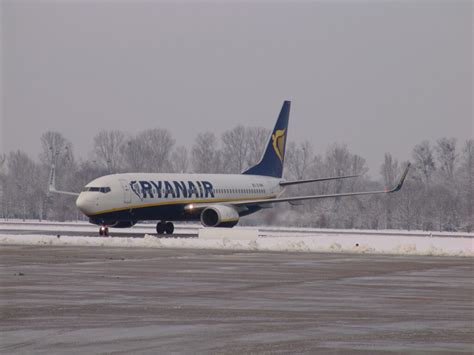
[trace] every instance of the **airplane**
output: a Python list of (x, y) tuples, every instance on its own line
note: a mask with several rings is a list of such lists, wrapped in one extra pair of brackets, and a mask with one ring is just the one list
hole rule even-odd
[(291, 101), (284, 101), (276, 123), (268, 139), (265, 151), (258, 163), (239, 174), (126, 173), (114, 174), (100, 177), (88, 183), (80, 193), (56, 190), (55, 185), (55, 163), (52, 164), (49, 185), (49, 192), (77, 196), (76, 205), (79, 210), (88, 217), (90, 222), (100, 226), (99, 235), (109, 235), (108, 227), (121, 228), (131, 227), (139, 221), (157, 221), (156, 230), (159, 236), (164, 234), (171, 235), (174, 231), (173, 221), (200, 221), (204, 227), (234, 227), (239, 221), (240, 217), (254, 213), (264, 208), (271, 208), (276, 203), (288, 202), (293, 205), (306, 200), (393, 193), (401, 190), (410, 166), (409, 162), (395, 187), (385, 190), (302, 196), (281, 197), (287, 186), (324, 181), (354, 178), (359, 175), (339, 176), (290, 181), (283, 179), (283, 172)]

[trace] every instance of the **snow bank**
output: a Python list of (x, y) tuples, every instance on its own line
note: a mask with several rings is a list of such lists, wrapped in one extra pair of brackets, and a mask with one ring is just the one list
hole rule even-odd
[(271, 237), (261, 237), (256, 240), (234, 240), (226, 238), (218, 239), (176, 238), (165, 238), (159, 239), (155, 236), (146, 234), (144, 238), (106, 237), (75, 237), (71, 236), (58, 238), (55, 236), (30, 234), (32, 235), (0, 235), (0, 245), (26, 245), (89, 246), (122, 247), (167, 248), (209, 249), (272, 251), (309, 252), (365, 253), (376, 254), (411, 255), (461, 256), (468, 257), (474, 257), (474, 238), (446, 237), (388, 236), (346, 235)]

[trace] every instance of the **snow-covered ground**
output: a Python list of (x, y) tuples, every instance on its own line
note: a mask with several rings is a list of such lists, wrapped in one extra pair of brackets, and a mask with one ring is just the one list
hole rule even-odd
[[(324, 230), (305, 228), (285, 228), (263, 227), (259, 228), (259, 237), (254, 241), (234, 239), (161, 238), (146, 233), (154, 233), (154, 225), (146, 224), (140, 224), (131, 229), (113, 230), (119, 237), (107, 237), (65, 236), (45, 235), (42, 231), (63, 231), (89, 232), (97, 230), (97, 226), (84, 223), (55, 223), (47, 222), (41, 223), (32, 221), (28, 222), (0, 222), (0, 229), (7, 229), (24, 230), (26, 234), (17, 235), (0, 232), (0, 245), (14, 244), (31, 245), (66, 245), (89, 246), (133, 247), (156, 248), (186, 248), (273, 251), (363, 253), (407, 255), (437, 255), (474, 257), (474, 233), (438, 233), (395, 231), (370, 231)], [(200, 226), (196, 225), (177, 225), (175, 230), (179, 233), (196, 233)], [(131, 238), (123, 236), (130, 232), (146, 234), (144, 238)], [(30, 229), (35, 232), (29, 233)]]
[[(385, 236), (416, 236), (439, 237), (455, 237), (474, 238), (474, 233), (458, 232), (449, 232), (427, 231), (415, 230), (411, 231), (403, 230), (382, 230), (342, 229), (327, 229), (296, 227), (265, 226), (251, 227), (246, 227), (238, 226), (237, 228), (248, 229), (259, 228), (259, 236), (264, 236), (293, 237), (305, 235), (351, 235), (355, 234), (362, 235)], [(7, 229), (45, 231), (98, 232), (98, 226), (84, 221), (71, 221), (65, 222), (47, 221), (14, 219), (4, 220), (0, 219), (0, 229)], [(139, 223), (130, 228), (110, 228), (111, 234), (117, 234), (124, 235), (132, 233), (156, 233), (154, 223)], [(198, 223), (179, 223), (175, 225), (175, 234), (186, 233), (197, 233), (202, 226)]]

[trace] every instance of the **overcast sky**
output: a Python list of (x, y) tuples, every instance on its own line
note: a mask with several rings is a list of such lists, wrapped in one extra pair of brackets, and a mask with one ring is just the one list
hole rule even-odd
[(309, 140), (320, 153), (333, 142), (346, 143), (351, 151), (366, 158), (373, 174), (377, 173), (385, 151), (403, 160), (411, 158), (411, 148), (424, 139), (433, 140), (443, 136), (454, 137), (461, 141), (474, 136), (473, 109), (473, 3), (469, 1), (397, 1), (231, 2), (213, 3), (209, 2), (113, 1), (1, 1), (2, 74), (1, 151), (23, 149), (36, 158), (40, 147), (39, 135), (46, 130), (58, 130), (73, 142), (76, 155), (86, 158), (91, 148), (92, 138), (99, 130), (116, 128), (131, 133), (154, 127), (169, 129), (179, 145), (191, 146), (197, 132), (212, 131), (218, 134), (238, 124), (272, 127), (284, 99), (292, 100), (289, 134), (289, 141)]

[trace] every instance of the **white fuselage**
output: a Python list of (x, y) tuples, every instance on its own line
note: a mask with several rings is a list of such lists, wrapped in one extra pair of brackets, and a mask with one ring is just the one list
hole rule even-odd
[[(189, 205), (203, 203), (220, 203), (259, 199), (268, 199), (278, 197), (285, 190), (279, 185), (283, 179), (264, 176), (228, 174), (165, 174), (143, 173), (126, 173), (103, 176), (88, 183), (78, 197), (76, 203), (77, 207), (86, 215), (98, 223), (118, 221), (159, 220), (180, 220), (199, 219), (199, 216), (184, 212), (184, 208)], [(256, 211), (247, 211), (251, 213)]]

